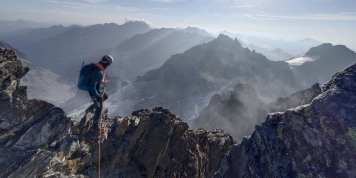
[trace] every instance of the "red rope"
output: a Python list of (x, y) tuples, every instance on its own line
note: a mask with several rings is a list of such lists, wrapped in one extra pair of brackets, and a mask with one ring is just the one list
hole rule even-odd
[(103, 95), (100, 103), (100, 117), (99, 130), (98, 145), (98, 178), (100, 178), (101, 172), (101, 166), (100, 168), (101, 164), (100, 164), (101, 162), (101, 156), (100, 158), (101, 154), (100, 155), (101, 151), (100, 149), (101, 143), (101, 136), (102, 124), (102, 120), (103, 104)]

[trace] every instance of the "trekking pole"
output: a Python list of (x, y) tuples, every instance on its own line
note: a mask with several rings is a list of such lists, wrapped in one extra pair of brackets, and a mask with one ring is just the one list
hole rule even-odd
[(100, 178), (101, 174), (101, 166), (100, 168), (101, 164), (100, 164), (101, 162), (101, 152), (100, 148), (101, 144), (101, 136), (102, 124), (102, 120), (103, 104), (103, 93), (101, 97), (100, 108), (100, 117), (99, 130), (98, 145), (98, 178)]

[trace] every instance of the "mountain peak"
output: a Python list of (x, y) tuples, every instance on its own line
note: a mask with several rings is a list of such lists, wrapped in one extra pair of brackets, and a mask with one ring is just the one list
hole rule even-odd
[(308, 37), (309, 38), (305, 38), (299, 41), (302, 41), (300, 42), (313, 43), (319, 43), (320, 45), (321, 42), (312, 38)]
[(122, 25), (125, 26), (141, 26), (147, 28), (151, 28), (147, 22), (143, 21), (128, 21)]
[(306, 53), (305, 54), (306, 56), (313, 57), (317, 57), (329, 55), (333, 56), (341, 54), (343, 55), (347, 55), (353, 53), (355, 53), (344, 45), (335, 45), (335, 46), (330, 43), (324, 43), (320, 45), (312, 48)]
[(228, 35), (224, 34), (220, 33), (222, 34), (218, 34), (220, 35), (215, 39), (220, 40), (225, 40), (232, 41), (232, 37), (231, 39)]
[(216, 47), (223, 48), (227, 48), (225, 49), (232, 47), (233, 50), (240, 50), (244, 48), (237, 38), (232, 38), (227, 35), (223, 34), (220, 34), (216, 39), (211, 42), (211, 44), (212, 44)]
[(214, 36), (208, 32), (204, 29), (203, 29), (196, 27), (188, 27), (182, 30), (184, 32), (191, 33), (195, 33), (201, 35), (210, 36)]

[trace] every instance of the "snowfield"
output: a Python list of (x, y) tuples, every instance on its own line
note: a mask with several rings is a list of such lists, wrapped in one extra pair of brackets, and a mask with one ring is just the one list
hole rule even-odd
[(314, 59), (309, 57), (303, 56), (301, 57), (293, 58), (293, 59), (286, 61), (289, 65), (293, 65), (295, 66), (304, 64), (306, 62), (310, 62), (315, 61)]

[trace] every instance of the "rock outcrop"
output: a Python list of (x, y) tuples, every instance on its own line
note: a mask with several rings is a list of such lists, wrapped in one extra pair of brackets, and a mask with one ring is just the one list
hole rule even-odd
[(62, 139), (67, 133), (71, 125), (70, 119), (66, 117), (63, 111), (53, 105), (43, 101), (37, 100), (27, 100), (26, 87), (19, 87), (20, 78), (27, 73), (29, 69), (22, 66), (21, 61), (18, 60), (14, 51), (0, 48), (0, 135), (0, 177), (33, 177), (41, 174), (48, 164), (52, 154), (51, 150), (54, 143)]
[[(104, 138), (101, 145), (101, 169), (103, 177), (208, 177), (212, 177), (214, 173), (218, 170), (220, 164), (233, 143), (232, 137), (220, 130), (211, 131), (199, 130), (196, 131), (188, 130), (188, 125), (167, 110), (160, 108), (156, 108), (151, 110), (141, 110), (133, 112), (131, 117), (125, 117), (105, 118), (103, 123), (104, 133)], [(86, 115), (77, 127), (84, 132), (77, 136), (79, 139), (76, 144), (77, 151), (82, 152), (82, 147), (88, 147), (92, 157), (86, 152), (79, 154), (72, 154), (73, 150), (65, 149), (64, 154), (70, 156), (66, 159), (82, 161), (75, 172), (92, 177), (97, 177), (97, 131), (91, 132), (92, 127), (90, 122), (92, 116), (88, 110)], [(84, 162), (87, 157), (90, 161)], [(73, 148), (74, 146), (68, 146)]]
[[(97, 177), (98, 167), (98, 128), (93, 118), (97, 118), (98, 112), (94, 106), (87, 109), (85, 117), (79, 122), (74, 122), (67, 118), (61, 109), (43, 101), (37, 100), (28, 100), (26, 94), (26, 87), (19, 87), (19, 80), (29, 69), (22, 66), (21, 61), (17, 60), (15, 52), (11, 50), (0, 49), (0, 82), (1, 86), (0, 95), (0, 152), (0, 177)], [(103, 131), (103, 138), (101, 142), (101, 177), (212, 177), (222, 163), (224, 156), (234, 143), (232, 137), (221, 130), (206, 131), (201, 129), (196, 131), (188, 130), (188, 125), (167, 110), (160, 108), (149, 110), (141, 110), (133, 112), (131, 117), (120, 117), (108, 118), (104, 112)]]
[(269, 115), (263, 124), (256, 126), (255, 132), (248, 138), (244, 138), (241, 144), (233, 146), (229, 154), (215, 177), (356, 177), (356, 63), (341, 72), (335, 74), (331, 80), (324, 85), (323, 90), (324, 92), (315, 98), (310, 104), (291, 109), (283, 113), (274, 113)]

